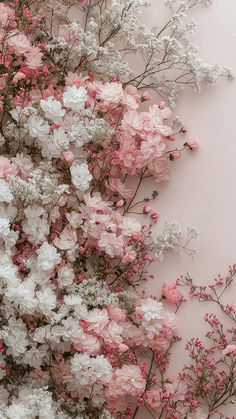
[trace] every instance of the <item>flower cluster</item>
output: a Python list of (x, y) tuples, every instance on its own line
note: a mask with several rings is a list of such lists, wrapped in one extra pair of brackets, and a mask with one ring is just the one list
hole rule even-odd
[[(141, 406), (152, 416), (162, 414), (167, 418), (197, 417), (202, 406), (195, 401), (198, 395), (190, 391), (181, 376), (177, 380), (166, 377), (170, 349), (178, 338), (174, 305), (179, 309), (184, 299), (176, 283), (163, 286), (162, 296), (148, 296), (137, 287), (151, 276), (147, 268), (155, 258), (163, 259), (165, 252), (183, 249), (191, 257), (197, 252), (188, 245), (198, 235), (193, 227), (187, 227), (187, 238), (181, 240), (181, 228), (175, 221), (167, 222), (161, 235), (152, 234), (152, 226), (159, 220), (159, 214), (152, 204), (159, 194), (155, 189), (150, 196), (142, 196), (140, 188), (148, 180), (155, 185), (170, 179), (171, 165), (182, 156), (183, 151), (190, 152), (197, 148), (196, 140), (186, 138), (186, 127), (172, 119), (172, 108), (180, 85), (200, 86), (215, 81), (219, 69), (202, 63), (194, 47), (189, 44), (188, 33), (192, 31), (192, 24), (186, 23), (188, 9), (202, 1), (168, 1), (173, 16), (159, 33), (144, 26), (137, 18), (139, 7), (149, 5), (146, 0), (114, 0), (110, 2), (78, 0), (76, 10), (71, 0), (5, 1), (0, 3), (1, 68), (0, 85), (0, 298), (0, 419), (42, 419), (47, 417), (58, 419), (106, 419), (135, 418)], [(138, 51), (147, 62), (142, 75), (132, 75), (125, 57)], [(232, 359), (235, 353), (234, 345), (228, 339), (222, 347), (223, 357)], [(150, 87), (168, 100), (152, 105), (148, 91)], [(162, 76), (167, 61), (177, 79)], [(166, 36), (166, 29), (176, 35)], [(178, 65), (184, 62), (180, 74)], [(183, 146), (178, 144), (184, 136)]]

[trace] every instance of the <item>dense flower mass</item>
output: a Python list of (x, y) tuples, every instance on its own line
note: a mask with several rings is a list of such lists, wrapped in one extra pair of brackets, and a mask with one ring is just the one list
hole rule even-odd
[[(198, 89), (205, 84), (212, 84), (220, 73), (218, 67), (204, 64), (188, 37), (194, 26), (188, 20), (188, 10), (198, 4), (208, 2), (199, 0), (170, 0), (166, 2), (171, 12), (170, 21), (160, 30), (148, 28), (138, 20), (138, 8), (149, 5), (147, 0), (78, 0), (74, 2), (67, 0), (31, 0), (0, 2), (0, 91), (0, 323), (0, 419), (122, 419), (134, 419), (142, 409), (151, 417), (180, 418), (209, 418), (218, 413), (219, 400), (230, 401), (233, 395), (232, 377), (235, 370), (235, 338), (227, 335), (218, 343), (213, 318), (206, 320), (213, 328), (214, 350), (203, 350), (197, 355), (198, 341), (189, 343), (190, 357), (199, 364), (190, 367), (174, 378), (169, 378), (167, 370), (171, 345), (179, 340), (176, 312), (184, 300), (179, 281), (170, 285), (164, 284), (161, 296), (148, 296), (137, 286), (151, 277), (147, 268), (155, 258), (163, 260), (166, 252), (183, 250), (192, 257), (197, 251), (189, 243), (198, 236), (194, 227), (188, 227), (186, 237), (182, 237), (180, 225), (175, 221), (166, 222), (162, 233), (154, 234), (151, 229), (160, 216), (152, 205), (158, 194), (156, 186), (170, 179), (171, 165), (186, 151), (197, 149), (196, 140), (186, 138), (186, 128), (171, 114), (179, 89), (186, 85)], [(129, 55), (138, 53), (145, 59), (145, 67), (141, 74), (135, 74), (124, 59)], [(215, 367), (211, 356), (217, 348), (220, 352), (220, 369), (214, 372), (218, 388), (207, 381)], [(204, 385), (195, 371), (204, 371), (197, 357), (202, 354), (207, 374)], [(143, 196), (140, 187), (148, 181), (154, 184), (151, 196)], [(152, 91), (167, 99), (154, 104), (150, 101)], [(190, 282), (191, 295), (203, 298), (209, 294), (199, 293)], [(235, 320), (234, 308), (224, 308), (231, 320)], [(227, 69), (222, 72), (230, 78), (231, 72)], [(229, 389), (226, 395), (222, 394), (224, 385)], [(183, 135), (183, 146), (178, 144)], [(204, 390), (209, 396), (204, 400)]]

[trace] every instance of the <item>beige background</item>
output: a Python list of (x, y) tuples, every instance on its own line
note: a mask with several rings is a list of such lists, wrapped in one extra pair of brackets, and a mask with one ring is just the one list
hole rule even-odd
[[(187, 125), (190, 135), (200, 143), (200, 148), (198, 152), (186, 155), (182, 160), (174, 163), (171, 182), (160, 189), (160, 196), (155, 204), (160, 214), (160, 227), (165, 220), (176, 219), (183, 227), (189, 224), (195, 225), (201, 237), (195, 242), (200, 251), (199, 255), (193, 260), (184, 255), (180, 257), (169, 254), (164, 263), (157, 263), (153, 271), (156, 279), (147, 286), (148, 291), (158, 296), (163, 281), (173, 282), (177, 277), (188, 272), (194, 277), (197, 283), (208, 283), (219, 273), (224, 274), (227, 270), (228, 265), (236, 262), (236, 138), (235, 131), (236, 109), (236, 83), (220, 80), (215, 87), (207, 89), (200, 94), (185, 91), (178, 104), (178, 113)], [(193, 41), (199, 46), (201, 55), (206, 62), (231, 66), (236, 76), (236, 0), (215, 0), (209, 8), (199, 7), (194, 13), (194, 17), (197, 23), (197, 33)], [(202, 317), (209, 307), (203, 304), (191, 302), (180, 311), (179, 318), (179, 329), (183, 337), (183, 342), (176, 347), (173, 360), (174, 364), (173, 371), (177, 371), (185, 361), (184, 341), (195, 335), (204, 336), (204, 322)], [(143, 18), (145, 22), (155, 26), (160, 20), (159, 12), (160, 0), (153, 0), (151, 8), (144, 11)], [(236, 295), (236, 287), (227, 295), (228, 302), (234, 303)], [(227, 410), (229, 415), (236, 414), (236, 405)]]

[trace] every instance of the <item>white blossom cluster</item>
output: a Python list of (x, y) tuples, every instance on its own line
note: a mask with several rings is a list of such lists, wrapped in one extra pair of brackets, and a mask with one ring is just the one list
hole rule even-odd
[[(75, 20), (63, 29), (71, 32), (76, 37), (80, 39), (79, 45), (71, 45), (69, 40), (65, 40), (59, 30), (58, 38), (53, 40), (47, 47), (49, 52), (54, 58), (56, 63), (64, 63), (66, 71), (75, 71), (75, 64), (81, 61), (86, 62), (86, 68), (106, 78), (118, 77), (127, 84), (131, 82), (140, 89), (152, 88), (161, 96), (167, 97), (170, 105), (174, 107), (179, 92), (186, 86), (198, 91), (205, 85), (212, 85), (220, 75), (232, 79), (232, 74), (229, 68), (221, 69), (216, 65), (211, 65), (203, 62), (199, 55), (198, 49), (191, 43), (191, 37), (195, 30), (195, 22), (189, 18), (190, 10), (194, 7), (201, 4), (209, 5), (211, 0), (167, 0), (166, 5), (170, 11), (170, 18), (163, 27), (150, 29), (140, 21), (139, 12), (141, 6), (148, 6), (150, 1), (118, 0), (113, 0), (109, 3), (99, 0), (86, 13), (86, 23), (85, 27)], [(141, 52), (143, 57), (143, 65), (139, 64), (140, 72), (134, 71), (130, 65), (130, 56)]]
[(156, 257), (163, 261), (165, 252), (171, 251), (178, 252), (182, 249), (186, 252), (186, 254), (192, 257), (198, 253), (198, 249), (189, 247), (190, 242), (198, 237), (198, 234), (194, 226), (187, 226), (187, 233), (186, 238), (184, 242), (181, 241), (182, 235), (182, 231), (180, 225), (174, 220), (170, 222), (165, 222), (164, 229), (161, 235), (156, 237), (153, 242), (152, 249), (154, 250)]
[(88, 306), (94, 307), (98, 306), (109, 305), (111, 304), (116, 305), (119, 301), (118, 295), (110, 291), (108, 287), (106, 282), (99, 281), (95, 278), (90, 278), (92, 279), (85, 280), (80, 284), (77, 287), (76, 291), (86, 304)]
[[(0, 385), (0, 419), (44, 419), (48, 418), (53, 419), (69, 419), (73, 417), (77, 419), (89, 419), (85, 412), (85, 406), (78, 402), (76, 407), (65, 401), (67, 405), (67, 412), (61, 409), (60, 402), (55, 402), (52, 398), (51, 394), (47, 387), (36, 389), (29, 385), (30, 386), (19, 386), (18, 397), (15, 397), (12, 403), (8, 404), (9, 392)], [(113, 416), (105, 409), (101, 411), (99, 419), (113, 419)]]
[(32, 171), (32, 177), (28, 180), (24, 180), (18, 177), (13, 175), (9, 176), (8, 181), (9, 188), (10, 192), (14, 198), (22, 201), (25, 205), (37, 203), (45, 205), (51, 202), (53, 197), (58, 196), (63, 193), (66, 189), (66, 185), (59, 185), (58, 179), (55, 174), (51, 174), (40, 168)]

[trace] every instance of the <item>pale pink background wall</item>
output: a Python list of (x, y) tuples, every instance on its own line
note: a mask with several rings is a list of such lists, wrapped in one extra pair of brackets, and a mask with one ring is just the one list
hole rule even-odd
[[(183, 226), (190, 224), (194, 225), (199, 232), (200, 236), (196, 244), (201, 252), (194, 261), (186, 256), (179, 257), (171, 255), (167, 257), (164, 263), (157, 263), (153, 271), (156, 279), (148, 285), (147, 289), (150, 293), (158, 295), (163, 281), (173, 282), (179, 275), (189, 272), (198, 283), (206, 283), (212, 280), (217, 274), (226, 272), (228, 265), (236, 262), (236, 136), (235, 131), (236, 109), (236, 82), (229, 82), (222, 80), (214, 87), (206, 90), (200, 94), (185, 91), (178, 104), (177, 113), (186, 123), (190, 134), (199, 142), (201, 147), (198, 152), (184, 157), (181, 161), (174, 163), (171, 182), (160, 189), (160, 196), (155, 204), (161, 216), (160, 226), (166, 220), (176, 219)], [(211, 64), (227, 65), (231, 66), (236, 76), (236, 0), (215, 0), (209, 8), (201, 7), (194, 12), (194, 17), (197, 22), (197, 34), (193, 41), (199, 46), (202, 58)], [(183, 343), (179, 345), (174, 354), (175, 365), (173, 371), (181, 367), (185, 361), (184, 342), (189, 338), (197, 334), (204, 336), (204, 322), (202, 318), (208, 307), (191, 302), (179, 313), (179, 328), (183, 337)], [(153, 0), (151, 8), (144, 11), (143, 20), (151, 25), (156, 25), (160, 18), (159, 14), (160, 0)], [(229, 304), (235, 302), (236, 292), (236, 287), (227, 296)], [(228, 409), (228, 415), (236, 415), (236, 404)]]

